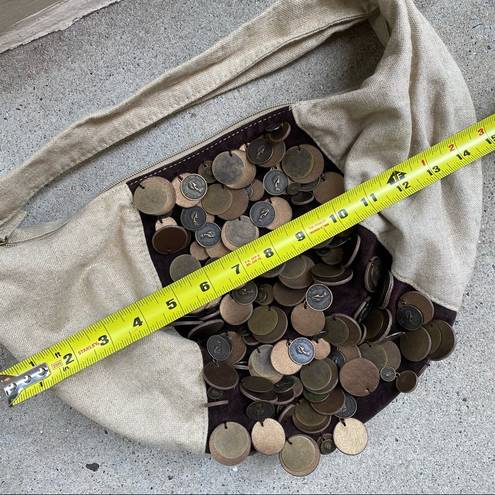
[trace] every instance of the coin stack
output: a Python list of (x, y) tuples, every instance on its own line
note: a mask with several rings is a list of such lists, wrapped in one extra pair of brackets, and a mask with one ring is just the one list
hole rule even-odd
[[(419, 376), (402, 364), (443, 359), (451, 353), (455, 344), (452, 328), (447, 322), (435, 318), (435, 307), (428, 297), (414, 290), (405, 291), (399, 298), (394, 318), (389, 308), (395, 279), (378, 256), (367, 260), (363, 280), (356, 281), (353, 267), (362, 249), (362, 240), (357, 230), (352, 228), (281, 265), (174, 323), (181, 334), (198, 342), (205, 350), (206, 359), (203, 374), (206, 383), (211, 422), (215, 422), (207, 445), (213, 458), (225, 465), (237, 465), (254, 450), (266, 455), (278, 455), (283, 469), (296, 476), (306, 476), (318, 466), (321, 454), (329, 454), (337, 449), (348, 455), (357, 455), (367, 446), (368, 436), (366, 426), (354, 416), (359, 416), (359, 400), (376, 392), (381, 385), (394, 382), (397, 391), (407, 393), (415, 389)], [(219, 153), (212, 160), (199, 163), (195, 173), (181, 173), (171, 181), (157, 175), (143, 179), (134, 192), (134, 204), (143, 214), (157, 217), (152, 246), (159, 255), (173, 256), (168, 266), (170, 280), (175, 281), (229, 252), (290, 221), (294, 214), (300, 214), (341, 194), (344, 190), (343, 177), (314, 145), (302, 143), (286, 148), (292, 127), (287, 121), (266, 128), (264, 133), (239, 148)], [(348, 297), (351, 283), (359, 283), (366, 295), (353, 314), (333, 311), (338, 302), (333, 296)]]

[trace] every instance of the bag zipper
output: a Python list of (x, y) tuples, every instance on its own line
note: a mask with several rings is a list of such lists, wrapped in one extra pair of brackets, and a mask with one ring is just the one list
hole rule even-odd
[[(124, 178), (114, 182), (101, 191), (95, 199), (102, 194), (115, 187), (130, 180), (146, 173), (162, 167), (168, 163), (173, 162), (182, 157), (193, 152), (234, 129), (243, 125), (264, 115), (285, 107), (290, 107), (293, 103), (286, 103), (268, 107), (263, 110), (242, 118), (219, 131), (213, 133), (190, 146), (184, 147), (177, 152), (173, 154), (156, 161), (129, 175)], [(83, 208), (67, 219), (53, 230), (28, 238), (10, 242), (8, 237), (0, 238), (0, 247), (9, 247), (26, 242), (44, 238), (60, 230), (64, 227), (77, 215), (85, 209)]]

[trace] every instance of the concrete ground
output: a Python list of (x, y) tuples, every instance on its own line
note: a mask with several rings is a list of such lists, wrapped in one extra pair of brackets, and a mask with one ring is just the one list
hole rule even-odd
[[(255, 456), (235, 468), (222, 467), (206, 457), (166, 452), (139, 445), (110, 433), (69, 408), (49, 392), (15, 409), (0, 408), (0, 492), (186, 493), (300, 493), (311, 492), (342, 493), (485, 493), (494, 491), (495, 469), (495, 402), (493, 382), (495, 371), (493, 324), (495, 260), (495, 157), (485, 160), (484, 218), (475, 271), (456, 325), (459, 342), (457, 352), (447, 361), (434, 364), (414, 394), (400, 397), (369, 424), (370, 446), (358, 459), (337, 454), (323, 459), (318, 470), (304, 480), (287, 476), (275, 458)], [(79, 21), (68, 30), (51, 35), (0, 56), (0, 174), (25, 160), (51, 136), (85, 114), (118, 102), (155, 76), (196, 54), (271, 4), (272, 0), (219, 0), (212, 2), (157, 0), (125, 0)], [(274, 104), (323, 96), (356, 84), (371, 73), (380, 56), (380, 48), (365, 25), (338, 36), (288, 68), (176, 117), (110, 152), (36, 196), (30, 207), (29, 223), (58, 219), (83, 206), (107, 185), (150, 162), (186, 146), (250, 113)], [(418, 6), (444, 39), (465, 75), (480, 117), (495, 113), (495, 11), (492, 0), (418, 0)], [(6, 350), (0, 351), (0, 369), (13, 363), (13, 357)]]

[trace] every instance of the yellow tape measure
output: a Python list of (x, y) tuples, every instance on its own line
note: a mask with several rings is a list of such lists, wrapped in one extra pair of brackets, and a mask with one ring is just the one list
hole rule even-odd
[(116, 312), (2, 372), (0, 382), (11, 406), (16, 405), (160, 329), (218, 297), (238, 287), (373, 215), (413, 194), (495, 150), (495, 114), (370, 179), (332, 200), (293, 220), (277, 229), (205, 266), (180, 280)]

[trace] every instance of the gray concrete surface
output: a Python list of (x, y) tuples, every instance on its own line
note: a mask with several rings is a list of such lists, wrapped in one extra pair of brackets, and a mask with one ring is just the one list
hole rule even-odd
[[(369, 424), (370, 446), (358, 459), (337, 454), (324, 458), (318, 470), (306, 479), (289, 478), (274, 459), (255, 455), (239, 467), (226, 468), (205, 457), (166, 452), (132, 443), (85, 419), (48, 392), (17, 408), (0, 410), (0, 492), (92, 493), (244, 493), (365, 493), (485, 493), (494, 491), (495, 470), (493, 377), (495, 373), (493, 325), (495, 258), (494, 212), (495, 158), (485, 160), (484, 218), (475, 272), (456, 325), (459, 343), (456, 353), (446, 362), (435, 363), (414, 394), (400, 397)], [(86, 113), (116, 103), (164, 70), (190, 58), (269, 5), (271, 0), (202, 1), (127, 0), (85, 18), (64, 32), (54, 34), (0, 56), (0, 173), (7, 171), (30, 156), (47, 139)], [(273, 104), (321, 96), (354, 85), (370, 74), (380, 57), (380, 47), (365, 25), (335, 38), (286, 69), (176, 117), (103, 156), (60, 181), (31, 201), (29, 223), (62, 218), (84, 205), (105, 186), (150, 162), (169, 154), (242, 117)], [(480, 117), (494, 113), (495, 35), (495, 11), (492, 0), (418, 0), (419, 7), (444, 39), (465, 75)], [(0, 369), (13, 363), (13, 357), (5, 350), (0, 351)]]

